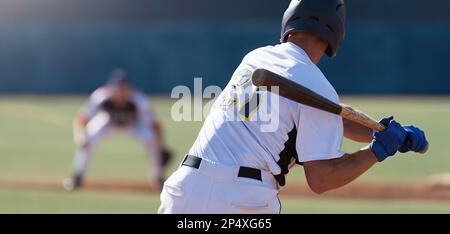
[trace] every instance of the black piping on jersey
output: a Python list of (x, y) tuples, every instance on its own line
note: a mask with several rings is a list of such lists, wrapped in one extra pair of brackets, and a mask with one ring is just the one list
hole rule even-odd
[[(255, 92), (256, 97), (254, 96), (250, 97), (247, 103), (246, 102), (243, 108), (243, 112), (245, 113), (241, 114), (247, 119), (250, 118), (250, 115), (254, 108), (258, 108), (258, 107), (260, 104), (261, 100), (261, 96), (259, 87), (258, 87)], [(256, 102), (255, 104), (254, 98), (256, 98)]]
[(278, 214), (281, 214), (282, 209), (282, 205), (281, 201), (279, 197), (279, 194), (277, 194), (277, 199), (279, 203), (279, 210)]
[(284, 186), (286, 183), (285, 175), (288, 174), (289, 170), (289, 166), (291, 163), (293, 157), (295, 159), (297, 164), (301, 164), (298, 159), (298, 155), (296, 149), (297, 127), (296, 129), (295, 124), (293, 128), (288, 134), (288, 140), (287, 140), (284, 145), (284, 149), (279, 153), (280, 160), (276, 163), (280, 166), (281, 170), (281, 172), (279, 175), (275, 175), (275, 177), (278, 182), (280, 186)]

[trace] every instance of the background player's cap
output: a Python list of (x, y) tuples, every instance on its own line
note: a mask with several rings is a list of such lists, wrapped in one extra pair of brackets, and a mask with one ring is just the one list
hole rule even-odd
[(324, 40), (328, 43), (328, 47), (325, 53), (330, 57), (334, 57), (338, 48), (339, 48), (343, 41), (345, 33), (345, 16), (346, 14), (344, 0), (292, 0), (288, 8), (285, 12), (283, 17), (281, 35), (281, 41), (282, 43), (286, 42), (289, 34), (290, 33), (303, 31), (312, 33)]
[(129, 86), (130, 84), (126, 71), (123, 69), (119, 68), (112, 71), (109, 77), (107, 84), (113, 86), (118, 86), (125, 85)]

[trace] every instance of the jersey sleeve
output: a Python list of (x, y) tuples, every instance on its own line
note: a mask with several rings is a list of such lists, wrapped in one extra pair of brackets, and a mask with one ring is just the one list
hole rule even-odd
[(151, 126), (151, 124), (155, 121), (155, 117), (153, 112), (152, 109), (151, 104), (146, 95), (145, 95), (141, 93), (136, 93), (135, 96), (135, 102), (137, 103), (138, 109), (138, 121), (142, 124), (146, 126)]
[(90, 96), (88, 101), (83, 107), (81, 110), (81, 114), (88, 119), (92, 118), (101, 110), (101, 106), (104, 100), (108, 98), (109, 92), (106, 87), (101, 87), (93, 92)]
[(325, 160), (342, 157), (344, 154), (341, 149), (343, 138), (343, 122), (340, 116), (333, 114), (307, 106), (298, 104), (300, 105), (299, 112), (299, 117), (296, 125), (298, 129), (297, 133), (296, 148), (298, 155), (298, 159), (300, 163), (310, 161)]

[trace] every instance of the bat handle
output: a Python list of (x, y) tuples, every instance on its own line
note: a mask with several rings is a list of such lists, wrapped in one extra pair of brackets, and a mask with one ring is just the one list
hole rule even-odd
[(346, 106), (342, 106), (342, 110), (340, 114), (340, 116), (341, 116), (346, 119), (360, 124), (369, 128), (373, 129), (377, 131), (384, 131), (386, 127), (382, 124), (374, 120), (370, 117), (350, 107)]
[[(377, 131), (384, 131), (386, 127), (382, 124), (374, 120), (370, 117), (360, 112), (359, 112), (352, 108), (347, 106), (342, 106), (342, 110), (340, 114), (340, 116), (341, 116), (346, 119), (360, 124), (369, 128), (373, 129)], [(419, 153), (424, 154), (428, 151), (429, 147), (429, 144), (427, 144), (427, 146)]]

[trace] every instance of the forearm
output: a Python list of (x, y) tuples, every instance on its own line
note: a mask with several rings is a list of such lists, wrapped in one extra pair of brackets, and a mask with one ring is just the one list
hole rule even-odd
[(162, 131), (161, 126), (153, 111), (149, 108), (147, 107), (145, 108), (144, 108), (140, 111), (139, 116), (141, 116), (142, 119), (141, 120), (144, 125), (149, 127), (151, 131), (155, 134), (158, 140), (158, 141), (162, 142), (163, 140)]
[[(306, 164), (305, 170), (309, 185), (315, 192), (320, 193), (341, 187), (353, 181), (373, 166), (378, 160), (368, 147), (351, 154), (347, 154), (340, 158), (323, 162), (318, 161), (314, 162), (311, 162), (311, 165)], [(313, 174), (308, 173), (308, 167), (315, 166)]]
[[(351, 182), (367, 171), (370, 168), (377, 162), (382, 162), (388, 157), (395, 155), (404, 143), (407, 136), (406, 130), (397, 122), (391, 116), (380, 121), (387, 128), (383, 131), (374, 132), (372, 143), (367, 147), (359, 151), (352, 154), (347, 154), (340, 158), (336, 159), (310, 161), (308, 162), (304, 162), (304, 167), (307, 180), (310, 187), (315, 193), (322, 193), (329, 190), (341, 187)], [(420, 133), (417, 129), (415, 131)]]
[(345, 119), (343, 120), (344, 128), (344, 137), (351, 140), (358, 142), (365, 143), (370, 143), (372, 139), (372, 136), (373, 130), (357, 123)]
[(376, 163), (377, 163), (377, 159), (371, 150), (367, 147), (363, 149), (351, 154), (347, 154), (341, 159), (332, 162), (331, 170), (327, 179), (327, 185), (328, 189), (333, 189), (341, 187), (353, 181), (369, 169)]
[[(344, 132), (344, 136), (349, 139), (358, 142), (369, 143), (370, 141), (371, 143), (373, 130), (369, 128), (349, 120), (343, 119)], [(341, 104), (344, 106), (362, 114), (365, 115), (364, 113), (349, 106), (344, 104)]]
[(80, 133), (84, 133), (86, 126), (88, 122), (88, 120), (85, 116), (81, 115), (77, 115), (74, 119), (72, 124), (74, 133), (76, 134)]
[(152, 123), (152, 127), (159, 140), (162, 141), (162, 132), (161, 127), (159, 123), (155, 121), (155, 122)]
[(80, 147), (84, 146), (86, 143), (85, 134), (86, 136), (86, 126), (88, 122), (88, 119), (81, 115), (80, 115), (76, 117), (73, 122), (73, 135), (75, 144)]

